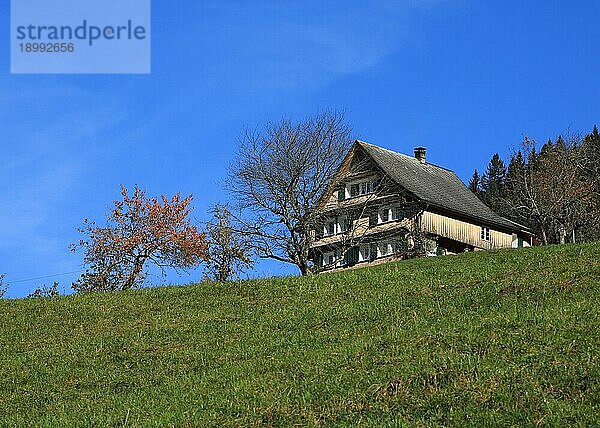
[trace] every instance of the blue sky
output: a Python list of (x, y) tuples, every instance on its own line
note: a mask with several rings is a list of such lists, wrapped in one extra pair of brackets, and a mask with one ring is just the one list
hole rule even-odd
[[(78, 238), (76, 229), (85, 217), (102, 221), (113, 199), (119, 198), (119, 185), (141, 185), (151, 194), (194, 193), (195, 219), (206, 220), (209, 205), (227, 199), (220, 186), (236, 150), (236, 138), (244, 128), (283, 118), (298, 119), (323, 109), (345, 109), (357, 136), (366, 141), (408, 154), (418, 144), (428, 147), (428, 160), (454, 170), (466, 181), (475, 168), (482, 169), (497, 150), (505, 157), (511, 146), (518, 144), (524, 134), (542, 141), (566, 131), (587, 131), (600, 122), (600, 25), (600, 3), (585, 1), (368, 1), (276, 1), (270, 2), (177, 0), (152, 2), (152, 73), (148, 75), (10, 75), (9, 3), (0, 0), (0, 95), (0, 139), (2, 158), (0, 165), (0, 272), (6, 272), (10, 297), (19, 297), (57, 279), (66, 292), (77, 274), (34, 280), (27, 279), (80, 270), (81, 254), (70, 254), (67, 246)], [(296, 269), (271, 262), (261, 262), (254, 275), (294, 274)], [(183, 283), (200, 279), (200, 271), (181, 277), (169, 275), (166, 282)]]

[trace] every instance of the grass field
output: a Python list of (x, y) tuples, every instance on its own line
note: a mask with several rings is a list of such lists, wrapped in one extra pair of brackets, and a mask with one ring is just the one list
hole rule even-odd
[(309, 278), (278, 278), (217, 285), (155, 288), (123, 293), (63, 297), (56, 299), (0, 301), (0, 426), (443, 426), (540, 425), (545, 426), (600, 425), (600, 245), (592, 244), (477, 253), (413, 260)]

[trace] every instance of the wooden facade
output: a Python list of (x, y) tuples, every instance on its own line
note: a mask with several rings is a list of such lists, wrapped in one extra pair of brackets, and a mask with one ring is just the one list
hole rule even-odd
[(482, 239), (482, 230), (485, 226), (474, 224), (444, 215), (439, 214), (428, 211), (424, 211), (420, 217), (420, 225), (423, 232), (435, 236), (439, 236), (443, 237), (467, 244), (475, 249), (488, 249), (511, 248), (516, 237), (513, 233), (502, 232), (488, 227), (489, 231), (489, 239)]

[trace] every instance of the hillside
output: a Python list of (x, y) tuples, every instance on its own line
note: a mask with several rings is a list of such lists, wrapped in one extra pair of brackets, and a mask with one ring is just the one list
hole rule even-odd
[(308, 278), (280, 278), (239, 282), (221, 286), (201, 285), (147, 289), (132, 292), (41, 300), (0, 301), (0, 426), (223, 426), (358, 425), (366, 426), (429, 425), (599, 425), (600, 415), (600, 244), (483, 252), (415, 260)]

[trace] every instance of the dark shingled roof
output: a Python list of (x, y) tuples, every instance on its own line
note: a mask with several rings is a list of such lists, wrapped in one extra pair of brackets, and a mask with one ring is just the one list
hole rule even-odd
[(416, 158), (372, 145), (361, 141), (355, 143), (364, 150), (391, 179), (420, 199), (428, 203), (432, 206), (456, 214), (460, 217), (473, 220), (485, 226), (491, 226), (512, 232), (527, 231), (527, 228), (502, 217), (495, 213), (467, 188), (454, 172), (429, 163), (422, 163)]

